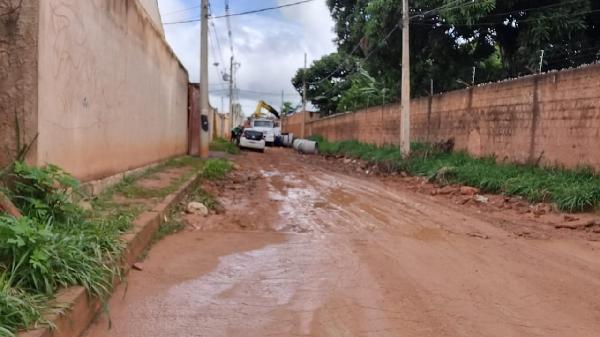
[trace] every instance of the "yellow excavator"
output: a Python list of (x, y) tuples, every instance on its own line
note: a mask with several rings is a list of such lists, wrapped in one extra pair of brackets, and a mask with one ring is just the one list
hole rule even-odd
[(257, 105), (256, 109), (254, 113), (251, 117), (256, 119), (264, 117), (266, 115), (261, 111), (264, 109), (268, 111), (272, 114), (278, 119), (280, 118), (279, 112), (270, 105), (265, 102), (266, 101), (260, 100)]

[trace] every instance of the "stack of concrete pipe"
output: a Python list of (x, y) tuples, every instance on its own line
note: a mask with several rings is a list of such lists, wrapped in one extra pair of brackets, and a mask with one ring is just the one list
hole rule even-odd
[(318, 144), (317, 142), (305, 139), (297, 139), (293, 141), (293, 148), (299, 152), (305, 154), (318, 154)]

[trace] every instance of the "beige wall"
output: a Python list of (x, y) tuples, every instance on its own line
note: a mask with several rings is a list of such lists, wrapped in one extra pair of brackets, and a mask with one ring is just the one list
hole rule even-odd
[(214, 121), (213, 125), (214, 125), (213, 139), (219, 138), (230, 139), (231, 135), (231, 128), (232, 130), (230, 114), (214, 113)]
[[(412, 140), (435, 142), (453, 137), (456, 141), (457, 148), (466, 150), (475, 155), (494, 155), (501, 160), (520, 162), (539, 162), (548, 165), (560, 165), (570, 167), (585, 165), (600, 169), (600, 64), (582, 68), (534, 76), (416, 99), (411, 101), (411, 126)], [(352, 139), (375, 144), (398, 144), (400, 105), (390, 104), (321, 119), (308, 124), (308, 134), (321, 135), (330, 140), (347, 140)], [(297, 133), (299, 117), (293, 116), (285, 128)]]
[(38, 115), (39, 127), (38, 164), (54, 163), (84, 180), (97, 179), (187, 152), (187, 73), (166, 43), (161, 32), (157, 30), (137, 1), (79, 0), (40, 0), (39, 27), (39, 76), (38, 93), (39, 111)]
[(159, 31), (164, 35), (163, 27), (159, 8), (157, 0), (139, 0), (141, 4), (144, 8), (146, 12), (152, 20), (156, 26)]

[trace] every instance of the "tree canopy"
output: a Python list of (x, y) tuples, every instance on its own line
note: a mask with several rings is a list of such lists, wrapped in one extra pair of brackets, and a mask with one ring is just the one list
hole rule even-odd
[[(542, 49), (544, 54), (543, 70), (560, 69), (597, 61), (600, 55), (600, 2), (592, 0), (410, 0), (411, 32), (411, 86), (414, 97), (429, 94), (432, 81), (435, 93), (472, 85), (474, 72), (476, 84), (534, 73), (538, 71)], [(402, 15), (401, 0), (327, 0), (335, 25), (337, 52), (315, 61), (305, 73), (308, 84), (307, 96), (323, 115), (380, 101), (384, 92), (389, 91), (388, 99), (397, 99), (400, 91), (402, 39), (400, 19)], [(301, 94), (304, 73), (301, 68), (291, 82)]]

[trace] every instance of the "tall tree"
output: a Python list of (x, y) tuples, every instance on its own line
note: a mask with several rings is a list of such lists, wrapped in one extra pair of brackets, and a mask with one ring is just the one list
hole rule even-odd
[(351, 82), (348, 77), (352, 74), (356, 66), (355, 60), (340, 53), (333, 53), (313, 62), (307, 70), (305, 75), (304, 69), (299, 69), (292, 80), (292, 83), (301, 96), (303, 93), (303, 84), (305, 77), (307, 84), (307, 96), (313, 106), (317, 107), (323, 115), (331, 114), (336, 112), (339, 99), (344, 91), (351, 87)]
[[(413, 96), (429, 95), (432, 80), (435, 92), (451, 90), (470, 85), (475, 67), (475, 82), (481, 83), (538, 72), (541, 53), (544, 49), (544, 70), (576, 66), (600, 60), (600, 0), (411, 0), (411, 83)], [(307, 93), (313, 104), (326, 115), (348, 107), (361, 106), (372, 98), (373, 88), (388, 89), (391, 97), (398, 97), (401, 72), (401, 28), (398, 21), (401, 16), (401, 2), (396, 0), (327, 0), (334, 22), (338, 52), (324, 57), (307, 69), (307, 77), (310, 84)], [(295, 87), (302, 93), (302, 69), (293, 80)], [(364, 69), (369, 77), (356, 75)]]

